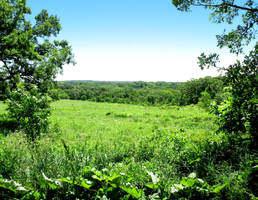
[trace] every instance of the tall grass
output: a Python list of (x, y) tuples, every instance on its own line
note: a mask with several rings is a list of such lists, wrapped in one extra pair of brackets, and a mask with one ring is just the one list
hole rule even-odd
[[(6, 136), (0, 136), (0, 178), (11, 179), (37, 190), (42, 189), (40, 184), (44, 179), (43, 172), (46, 177), (58, 178), (67, 177), (75, 179), (83, 174), (86, 166), (100, 170), (106, 169), (110, 175), (115, 174), (125, 174), (130, 177), (130, 184), (139, 189), (145, 187), (152, 179), (150, 172), (161, 179), (161, 184), (169, 187), (173, 184), (181, 183), (182, 177), (186, 177), (193, 172), (204, 181), (211, 185), (222, 187), (220, 193), (215, 195), (216, 198), (231, 199), (249, 199), (254, 191), (249, 189), (248, 173), (253, 173), (245, 170), (250, 166), (249, 160), (255, 160), (255, 155), (250, 153), (246, 147), (230, 143), (224, 135), (215, 131), (217, 127), (215, 117), (196, 106), (176, 107), (148, 107), (131, 105), (99, 103), (80, 101), (61, 101), (53, 104), (53, 114), (51, 119), (52, 125), (51, 132), (34, 143), (29, 143), (22, 132), (15, 132)], [(3, 105), (0, 104), (0, 108), (3, 113)]]

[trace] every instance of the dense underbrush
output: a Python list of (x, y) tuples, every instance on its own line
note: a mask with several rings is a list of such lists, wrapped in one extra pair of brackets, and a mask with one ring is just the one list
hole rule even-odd
[(47, 135), (43, 135), (33, 142), (29, 141), (23, 132), (15, 132), (9, 128), (14, 126), (13, 122), (5, 119), (5, 115), (1, 114), (0, 155), (0, 199), (255, 199), (258, 195), (257, 186), (258, 172), (258, 152), (249, 148), (250, 142), (246, 136), (241, 140), (235, 137), (230, 137), (222, 132), (216, 132), (216, 119), (210, 114), (195, 106), (181, 107), (174, 106), (170, 107), (146, 107), (117, 104), (105, 104), (77, 101), (62, 101), (54, 104), (52, 120), (52, 127)]
[(181, 199), (251, 199), (257, 196), (257, 163), (257, 154), (248, 150), (248, 142), (240, 146), (222, 136), (219, 141), (206, 140), (196, 144), (190, 143), (178, 132), (162, 131), (156, 128), (151, 135), (143, 137), (136, 143), (130, 146), (118, 144), (111, 149), (104, 146), (87, 146), (87, 143), (77, 146), (70, 146), (63, 140), (57, 140), (59, 133), (53, 133), (32, 144), (27, 141), (23, 133), (16, 133), (1, 138), (0, 161), (0, 193), (1, 199), (21, 198), (26, 199)]

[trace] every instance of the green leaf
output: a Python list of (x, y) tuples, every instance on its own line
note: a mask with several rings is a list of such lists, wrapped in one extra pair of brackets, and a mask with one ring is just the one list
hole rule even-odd
[(113, 175), (113, 176), (108, 178), (107, 180), (111, 182), (115, 182), (120, 181), (118, 180), (122, 177), (119, 175)]
[(215, 193), (219, 193), (226, 185), (227, 187), (227, 183), (221, 186), (221, 185), (215, 187), (212, 192)]
[(60, 178), (59, 180), (63, 182), (69, 183), (73, 183), (73, 181), (67, 178)]
[(181, 184), (188, 187), (191, 187), (195, 184), (196, 180), (191, 178), (185, 178), (185, 177), (181, 180)]
[(93, 175), (92, 178), (99, 181), (103, 181), (104, 179), (101, 177), (96, 176), (98, 175)]
[(57, 188), (57, 186), (53, 183), (49, 182), (48, 185), (52, 190), (58, 189)]
[(120, 186), (120, 188), (129, 194), (133, 197), (137, 199), (139, 199), (141, 197), (142, 193), (142, 192), (140, 189), (138, 192), (136, 188), (129, 188), (124, 186)]
[(202, 159), (198, 158), (197, 159), (190, 161), (189, 164), (196, 163), (194, 162), (198, 162)]
[(87, 181), (86, 183), (84, 179), (81, 181), (81, 186), (88, 190), (91, 188), (92, 184), (89, 184), (92, 182)]
[(158, 187), (158, 185), (151, 184), (147, 183), (146, 185), (145, 183), (145, 186), (153, 190), (156, 190)]

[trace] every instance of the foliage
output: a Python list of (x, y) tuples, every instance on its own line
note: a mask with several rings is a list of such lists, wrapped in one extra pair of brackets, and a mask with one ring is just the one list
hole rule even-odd
[(106, 169), (99, 171), (94, 168), (86, 167), (83, 172), (83, 174), (75, 179), (68, 178), (50, 179), (42, 172), (42, 176), (43, 178), (40, 183), (40, 187), (39, 191), (33, 190), (29, 190), (14, 181), (4, 179), (0, 179), (0, 197), (18, 198), (25, 199), (39, 199), (43, 198), (48, 199), (93, 199), (122, 199), (126, 200), (133, 199), (166, 199), (170, 198), (201, 199), (205, 199), (213, 197), (222, 190), (226, 185), (222, 185), (211, 186), (201, 179), (197, 178), (195, 173), (191, 173), (188, 177), (183, 177), (179, 184), (169, 183), (170, 186), (163, 186), (160, 179), (156, 175), (151, 172), (147, 172), (151, 178), (151, 183), (147, 183), (143, 188), (139, 189), (131, 184), (130, 182), (133, 178), (123, 173), (110, 175), (110, 172)]
[(197, 104), (201, 96), (201, 92), (206, 91), (210, 94), (212, 99), (214, 99), (218, 102), (222, 101), (223, 88), (225, 85), (223, 77), (207, 77), (203, 78), (197, 79), (181, 83), (159, 82), (109, 82), (87, 81), (71, 81), (57, 82), (55, 93), (53, 92), (51, 96), (55, 98), (59, 97), (62, 99), (85, 100), (99, 102), (122, 103), (130, 104), (151, 105), (182, 105)]
[[(15, 51), (20, 49), (22, 57), (17, 57), (20, 68), (26, 66), (26, 61), (36, 78), (43, 77), (42, 82), (33, 81), (21, 72), (21, 78), (15, 73), (11, 79), (7, 81), (11, 98), (8, 105), (9, 111), (13, 111), (9, 116), (15, 119), (20, 127), (25, 128), (25, 132), (11, 134), (6, 136), (0, 135), (0, 198), (50, 199), (175, 199), (248, 199), (257, 197), (257, 149), (249, 149), (249, 140), (243, 140), (240, 145), (238, 140), (229, 141), (224, 132), (214, 132), (217, 128), (213, 116), (193, 105), (185, 107), (174, 106), (201, 102), (206, 105), (210, 98), (217, 99), (217, 93), (222, 93), (222, 83), (220, 79), (207, 79), (193, 80), (186, 84), (171, 85), (164, 83), (147, 83), (143, 82), (131, 83), (117, 83), (116, 89), (99, 85), (98, 90), (94, 82), (92, 87), (82, 89), (84, 84), (76, 83), (74, 89), (69, 95), (69, 90), (63, 90), (62, 95), (74, 98), (89, 100), (100, 102), (139, 103), (150, 105), (164, 105), (159, 107), (141, 106), (133, 106), (118, 104), (95, 103), (82, 101), (63, 101), (55, 104), (55, 111), (52, 121), (61, 124), (54, 129), (59, 132), (50, 134), (35, 141), (34, 145), (30, 145), (23, 135), (25, 133), (34, 140), (49, 125), (40, 119), (48, 118), (49, 108), (49, 100), (46, 95), (49, 90), (49, 84), (52, 79), (44, 76), (46, 69), (50, 76), (57, 73), (51, 64), (56, 64), (55, 59), (60, 59), (54, 50), (44, 54), (51, 46), (51, 42), (39, 40), (35, 43), (28, 43), (36, 53), (28, 54), (19, 47), (21, 40), (17, 44), (13, 36), (15, 46), (11, 51), (18, 55)], [(224, 106), (218, 106), (216, 111), (221, 117), (220, 123), (224, 130), (235, 132), (239, 131), (248, 132), (255, 138), (255, 129), (257, 97), (256, 89), (257, 85), (257, 50), (254, 50), (241, 65), (240, 61), (228, 69), (226, 79), (229, 84), (230, 93), (225, 95), (227, 99)], [(15, 17), (10, 21), (22, 22), (20, 34), (26, 33), (26, 27), (34, 33), (44, 31), (59, 30), (52, 26), (48, 30), (44, 24), (46, 17), (48, 24), (57, 24), (56, 18), (47, 17), (45, 10), (35, 19), (38, 23), (35, 30), (28, 23), (25, 27), (25, 19), (21, 17), (15, 18), (20, 13), (30, 12), (25, 6), (25, 1), (0, 1), (1, 9), (0, 16)], [(231, 19), (223, 18), (234, 11), (224, 11), (226, 4), (232, 1), (223, 1), (222, 5), (211, 7), (215, 12), (215, 19)], [(5, 63), (1, 60), (3, 64), (1, 71), (1, 77), (7, 77), (9, 72), (6, 68), (19, 66), (13, 61)], [(187, 6), (181, 8), (187, 10), (192, 3), (204, 4), (215, 1), (179, 1), (173, 2)], [(11, 16), (12, 9), (20, 8), (24, 5), (23, 9)], [(51, 94), (54, 98), (58, 98), (57, 90), (51, 90)], [(10, 60), (13, 54), (7, 51), (3, 54)], [(4, 36), (5, 40), (1, 44), (10, 44), (10, 38)], [(249, 10), (254, 8), (253, 1), (249, 0)], [(232, 46), (232, 51), (240, 51), (237, 46)], [(216, 55), (209, 60), (215, 63), (217, 59)], [(231, 4), (230, 8), (238, 8)], [(203, 58), (203, 65), (207, 61)], [(187, 94), (192, 95), (187, 99)], [(244, 94), (243, 98), (238, 94)], [(234, 119), (237, 123), (231, 123)], [(26, 122), (31, 119), (30, 123)]]
[(257, 67), (258, 59), (258, 44), (255, 48), (255, 50), (250, 52), (249, 56), (246, 56), (242, 64), (239, 61), (235, 64), (230, 66), (227, 70), (227, 74), (226, 79), (231, 84), (229, 89), (230, 95), (228, 99), (221, 105), (215, 107), (215, 112), (220, 118), (221, 129), (229, 132), (237, 134), (240, 132), (248, 132), (252, 136), (253, 144), (257, 146), (258, 134), (257, 124), (258, 118), (257, 119), (258, 99), (258, 95), (257, 91), (258, 83), (258, 71)]
[[(225, 78), (231, 89), (232, 94), (227, 101), (222, 104), (221, 106), (215, 107), (215, 111), (219, 118), (221, 126), (221, 130), (224, 130), (231, 134), (245, 133), (249, 133), (252, 138), (254, 147), (257, 147), (258, 132), (256, 122), (257, 124), (257, 103), (258, 99), (257, 94), (258, 78), (257, 71), (258, 43), (256, 42), (254, 49), (247, 55), (242, 63), (239, 61), (225, 69), (226, 74)], [(227, 0), (213, 1), (215, 0), (196, 0), (190, 1), (172, 0), (173, 4), (181, 11), (189, 11), (191, 6), (200, 6), (212, 10), (211, 19), (216, 23), (221, 23), (225, 22), (232, 25), (234, 19), (241, 15), (242, 21), (237, 21), (237, 27), (229, 33), (225, 33), (217, 36), (218, 47), (228, 47), (231, 53), (240, 54), (238, 53), (243, 53), (244, 46), (249, 45), (253, 39), (254, 40), (257, 35), (258, 15), (258, 6), (256, 1), (252, 0), (239, 1)], [(208, 56), (202, 53), (199, 59), (199, 64), (201, 68), (212, 66), (215, 67), (219, 57), (215, 54)]]
[(180, 96), (180, 92), (176, 90), (178, 83), (154, 82), (112, 82), (90, 81), (67, 81), (63, 82), (57, 82), (57, 87), (61, 99), (86, 100), (98, 102), (122, 103), (135, 104), (156, 105), (167, 104), (176, 105)]
[[(61, 29), (59, 19), (55, 16), (50, 16), (46, 10), (42, 10), (39, 14), (35, 16), (35, 25), (28, 21), (27, 15), (31, 14), (30, 8), (26, 6), (26, 0), (1, 0), (0, 5), (0, 79), (1, 99), (9, 99), (9, 115), (19, 123), (20, 127), (25, 128), (29, 138), (34, 139), (42, 131), (46, 131), (48, 115), (49, 115), (49, 102), (47, 99), (47, 95), (54, 79), (58, 73), (62, 71), (62, 66), (65, 64), (73, 63), (73, 57), (71, 48), (66, 41), (56, 41), (53, 37), (57, 35)], [(23, 85), (22, 88), (18, 88), (21, 81)]]
[[(212, 11), (210, 18), (214, 23), (224, 23), (233, 24), (235, 18), (238, 18), (241, 14), (241, 21), (237, 27), (228, 33), (224, 33), (216, 36), (218, 41), (217, 46), (221, 48), (224, 47), (228, 47), (232, 53), (241, 53), (244, 46), (249, 44), (255, 37), (257, 33), (256, 28), (257, 24), (258, 12), (258, 6), (256, 0), (245, 0), (236, 2), (233, 0), (190, 0), (186, 1), (180, 0), (172, 0), (172, 3), (181, 11), (189, 11), (192, 6), (203, 7)], [(201, 66), (208, 64), (213, 65), (218, 59), (217, 55), (213, 54), (207, 57), (203, 53), (200, 57), (203, 62), (200, 62)]]
[[(257, 154), (248, 149), (249, 140), (241, 144), (237, 141), (233, 144), (228, 139), (223, 132), (215, 132), (217, 127), (214, 121), (215, 117), (196, 106), (166, 106), (158, 107), (88, 102), (82, 101), (61, 101), (53, 103), (53, 114), (50, 119), (54, 123), (58, 122), (59, 126), (51, 128), (49, 134), (34, 141), (34, 145), (27, 141), (23, 132), (17, 132), (0, 138), (0, 177), (5, 180), (11, 180), (21, 184), (27, 191), (27, 195), (34, 199), (34, 194), (40, 194), (40, 199), (47, 199), (46, 195), (57, 199), (65, 196), (73, 198), (91, 194), (91, 198), (99, 199), (103, 198), (116, 199), (115, 195), (133, 198), (132, 193), (139, 194), (140, 199), (177, 199), (182, 198), (193, 199), (197, 196), (204, 199), (250, 199), (257, 196), (255, 178), (257, 174), (256, 166)], [(82, 186), (83, 181), (91, 181), (85, 186), (92, 185), (89, 190)], [(172, 187), (179, 187), (177, 192), (171, 193)], [(118, 177), (114, 181), (108, 180), (114, 176)]]
[(7, 104), (8, 104), (7, 109), (9, 112), (8, 114), (10, 119), (14, 119), (14, 121), (18, 123), (18, 128), (24, 131), (29, 139), (34, 140), (42, 134), (47, 132), (48, 127), (49, 123), (48, 119), (50, 114), (50, 104), (49, 106), (50, 101), (48, 97), (41, 93), (40, 93), (38, 88), (34, 85), (30, 85), (31, 89), (25, 89), (25, 86), (21, 83), (17, 85), (17, 89), (11, 92), (10, 97)]
[(211, 97), (209, 93), (205, 91), (201, 93), (201, 97), (199, 101), (199, 105), (203, 108), (207, 110), (209, 110), (210, 106), (212, 101), (211, 102)]
[(35, 26), (26, 20), (26, 15), (31, 14), (30, 8), (26, 6), (26, 0), (2, 0), (0, 4), (0, 43), (1, 47), (0, 54), (0, 60), (1, 64), (0, 69), (0, 74), (1, 82), (7, 82), (10, 89), (13, 90), (16, 86), (17, 76), (20, 76), (22, 81), (28, 84), (35, 84), (41, 92), (46, 92), (50, 84), (60, 70), (62, 70), (62, 65), (64, 64), (73, 62), (73, 58), (71, 48), (66, 41), (62, 41), (52, 40), (52, 36), (56, 36), (61, 29), (59, 19), (55, 16), (50, 16), (46, 10), (42, 10), (35, 18)]
[(30, 191), (24, 187), (20, 184), (12, 180), (2, 179), (0, 177), (0, 196), (3, 200), (12, 199), (22, 199), (26, 200), (33, 199), (35, 200), (40, 199), (41, 195), (41, 194), (35, 191)]
[(208, 77), (191, 80), (181, 84), (180, 87), (181, 94), (180, 105), (182, 105), (197, 104), (200, 100), (202, 96), (202, 92), (204, 92), (209, 93), (206, 95), (209, 95), (211, 99), (216, 99), (219, 104), (221, 100), (220, 100), (216, 97), (223, 92), (223, 88), (226, 86), (226, 82), (224, 81), (224, 77), (218, 77), (213, 77), (215, 78)]
[[(66, 178), (62, 178), (53, 180), (48, 178), (43, 174), (44, 180), (47, 182), (46, 187), (47, 191), (46, 198), (53, 198), (57, 196), (62, 198), (75, 199), (99, 199), (103, 198), (114, 199), (140, 199), (142, 191), (139, 191), (134, 187), (127, 186), (130, 185), (128, 178), (125, 174), (116, 174), (110, 175), (107, 169), (102, 169), (104, 170), (99, 171), (94, 168), (86, 167), (83, 171), (82, 175), (75, 178), (76, 179)], [(70, 187), (70, 191), (65, 190), (68, 187)]]

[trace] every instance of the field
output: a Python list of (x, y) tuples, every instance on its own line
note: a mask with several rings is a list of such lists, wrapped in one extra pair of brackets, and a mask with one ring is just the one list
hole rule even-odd
[(192, 140), (196, 141), (208, 138), (211, 133), (216, 129), (216, 125), (214, 123), (213, 116), (195, 106), (179, 107), (154, 107), (140, 106), (121, 104), (115, 104), (99, 103), (80, 101), (61, 101), (54, 104), (52, 119), (52, 123), (58, 125), (67, 140), (73, 143), (89, 142), (91, 146), (98, 143), (104, 146), (123, 144), (129, 145), (136, 144), (139, 139), (148, 136), (152, 136), (153, 132), (157, 131), (169, 133), (176, 133), (190, 141)]
[[(245, 152), (232, 146), (228, 147), (226, 142), (222, 144), (223, 134), (216, 133), (217, 126), (215, 117), (197, 106), (192, 105), (183, 107), (171, 106), (156, 107), (119, 104), (98, 103), (83, 101), (62, 100), (52, 104), (51, 129), (49, 134), (41, 137), (34, 145), (28, 143), (22, 133), (13, 133), (1, 138), (0, 161), (0, 174), (6, 178), (11, 179), (30, 187), (37, 188), (43, 172), (47, 177), (56, 178), (81, 176), (86, 166), (100, 170), (107, 170), (109, 174), (124, 174), (129, 175), (131, 184), (141, 189), (144, 185), (154, 179), (149, 174), (153, 174), (160, 179), (165, 186), (171, 183), (178, 183), (183, 178), (194, 172), (197, 176), (212, 185), (222, 185), (230, 178), (227, 190), (234, 190), (234, 195), (245, 194), (241, 191), (244, 190), (239, 182), (232, 184), (242, 172), (233, 170), (232, 162), (240, 166), (241, 160), (233, 161)], [(0, 103), (0, 111), (4, 114), (4, 105)]]

